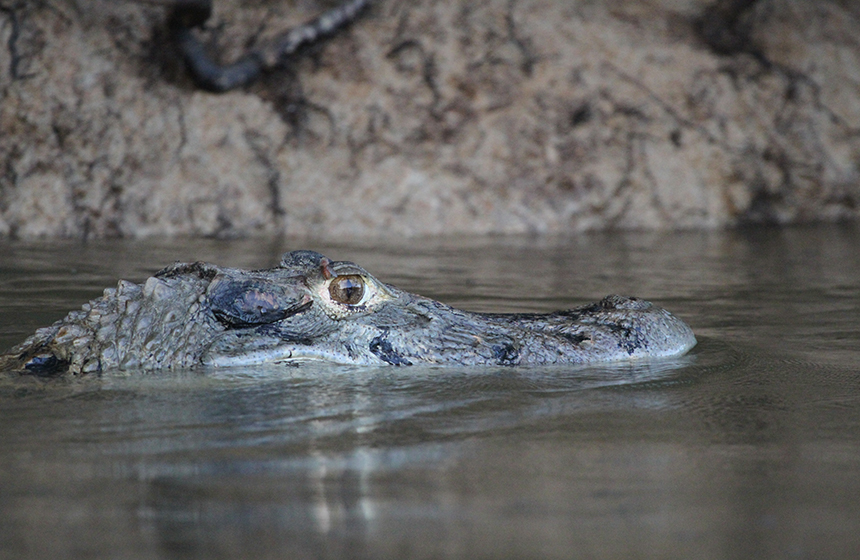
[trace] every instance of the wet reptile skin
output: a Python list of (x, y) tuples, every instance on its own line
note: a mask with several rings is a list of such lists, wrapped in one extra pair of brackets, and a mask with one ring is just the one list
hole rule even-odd
[(140, 285), (125, 281), (48, 328), (41, 329), (0, 358), (0, 369), (40, 375), (85, 374), (114, 369), (152, 369), (204, 366), (216, 367), (313, 360), (344, 364), (405, 366), (419, 363), (446, 365), (527, 365), (600, 362), (676, 356), (685, 353), (697, 343), (689, 326), (669, 313), (641, 299), (611, 296), (588, 306), (545, 314), (484, 314), (463, 311), (382, 283), (352, 262), (332, 262), (315, 251), (297, 251), (285, 254), (277, 267), (255, 271), (225, 268), (205, 263), (178, 263), (163, 270)]

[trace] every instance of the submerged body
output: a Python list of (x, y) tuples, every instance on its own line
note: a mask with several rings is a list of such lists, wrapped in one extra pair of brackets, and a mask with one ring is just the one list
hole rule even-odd
[(382, 283), (351, 262), (332, 262), (315, 251), (288, 252), (277, 267), (258, 271), (224, 268), (205, 263), (176, 264), (163, 270), (140, 285), (122, 281), (103, 296), (35, 334), (0, 358), (0, 368), (44, 375), (93, 373), (111, 369), (155, 369), (199, 366), (227, 366), (312, 360), (359, 365), (411, 365), (420, 363), (446, 365), (526, 365), (601, 362), (675, 356), (685, 353), (697, 343), (690, 328), (668, 312), (640, 299), (611, 296), (588, 306), (545, 314), (490, 314), (466, 312)]

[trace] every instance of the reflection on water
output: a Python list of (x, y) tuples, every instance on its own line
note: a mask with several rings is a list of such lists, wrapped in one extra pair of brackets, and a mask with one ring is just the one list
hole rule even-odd
[(550, 368), (368, 368), (305, 366), (107, 375), (73, 380), (1, 379), (0, 391), (0, 557), (177, 558), (377, 558), (500, 557), (855, 558), (860, 551), (860, 244), (860, 231), (850, 226), (703, 234), (586, 236), (569, 239), (507, 239), (434, 240), (376, 248), (322, 245), (309, 242), (121, 242), (0, 245), (0, 346), (7, 347), (123, 278), (139, 280), (172, 260), (208, 260), (230, 266), (267, 267), (285, 250), (306, 247), (358, 262), (385, 281), (464, 307), (488, 311), (544, 311), (588, 302), (611, 292), (640, 295), (672, 310), (692, 324), (701, 342), (689, 356), (662, 362)]

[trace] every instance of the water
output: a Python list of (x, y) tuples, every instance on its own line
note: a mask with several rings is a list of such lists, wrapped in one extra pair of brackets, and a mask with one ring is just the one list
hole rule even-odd
[(0, 558), (19, 558), (857, 558), (860, 545), (860, 227), (836, 226), (716, 233), (595, 235), (564, 239), (493, 238), (340, 245), (297, 240), (243, 241), (0, 243), (0, 347), (8, 347), (109, 287), (120, 277), (139, 281), (173, 260), (207, 260), (228, 266), (267, 267), (285, 250), (310, 247), (337, 259), (353, 259), (387, 282), (460, 306), (481, 311), (543, 311), (583, 304), (613, 292), (646, 296), (691, 323), (701, 342), (688, 357), (651, 364), (535, 369), (492, 368), (474, 369), (309, 367), (124, 374), (69, 380), (6, 379), (0, 383)]

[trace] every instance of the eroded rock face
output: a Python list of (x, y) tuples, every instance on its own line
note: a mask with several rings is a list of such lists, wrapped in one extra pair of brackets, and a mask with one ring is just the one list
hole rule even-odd
[[(0, 234), (24, 237), (49, 236), (243, 235), (280, 232), (326, 236), (381, 234), (565, 232), (612, 227), (635, 228), (719, 227), (747, 220), (786, 222), (857, 217), (860, 197), (860, 9), (847, 1), (759, 0), (739, 16), (744, 40), (721, 50), (702, 38), (707, 2), (662, 0), (603, 3), (548, 0), (378, 0), (356, 25), (248, 89), (217, 95), (194, 89), (164, 31), (165, 11), (157, 6), (102, 0), (0, 0)], [(248, 43), (309, 19), (333, 4), (308, 0), (247, 2), (219, 0), (202, 36), (227, 59), (235, 59)]]

